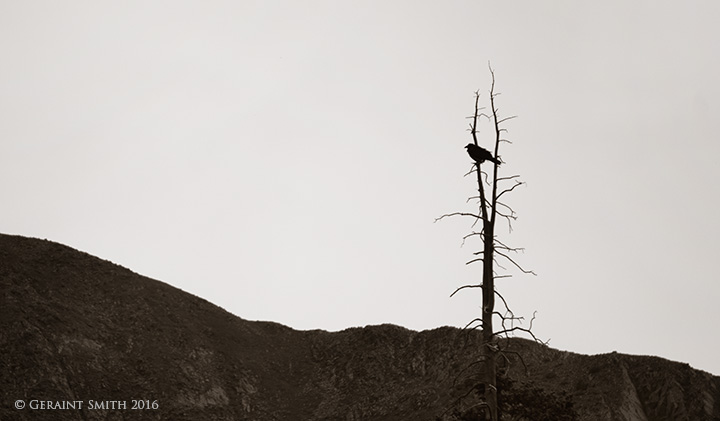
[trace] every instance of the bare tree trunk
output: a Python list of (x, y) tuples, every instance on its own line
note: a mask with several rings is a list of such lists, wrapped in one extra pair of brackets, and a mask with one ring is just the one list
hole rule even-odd
[[(494, 239), (495, 211), (496, 207), (495, 201), (497, 178), (497, 165), (494, 165), (492, 191), (490, 198), (486, 198), (480, 163), (476, 162), (476, 168), (480, 206), (480, 217), (483, 227), (483, 244), (482, 303), (482, 354), (484, 361), (484, 378), (485, 420), (498, 421), (496, 377), (497, 376), (495, 339), (493, 324), (495, 289), (494, 284), (494, 273), (493, 268), (495, 243)], [(475, 112), (471, 128), (474, 144), (479, 145), (476, 135), (477, 129), (477, 119), (480, 114), (478, 106), (479, 94), (476, 92), (475, 105)], [(497, 156), (497, 140), (494, 156)], [(491, 88), (491, 100), (494, 92)], [(494, 75), (493, 77), (493, 90), (494, 88)], [(491, 103), (494, 111), (494, 103)]]
[(490, 224), (486, 223), (484, 233), (483, 285), (482, 290), (483, 301), (482, 306), (482, 340), (485, 374), (485, 401), (487, 405), (486, 420), (498, 421), (496, 375), (497, 377), (496, 356), (497, 348), (495, 344), (495, 338), (493, 326), (494, 300), (493, 254), (494, 244), (493, 238), (494, 227)]

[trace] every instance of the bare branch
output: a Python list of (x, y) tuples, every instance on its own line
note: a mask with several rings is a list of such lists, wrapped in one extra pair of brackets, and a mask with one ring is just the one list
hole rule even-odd
[(512, 313), (512, 312), (509, 307), (506, 300), (505, 299), (496, 289), (494, 292), (502, 301), (507, 311)]
[(470, 213), (460, 212), (453, 212), (455, 213), (444, 214), (437, 218), (436, 217), (434, 222), (437, 222), (447, 217), (458, 216), (468, 216), (473, 217), (477, 219), (482, 219), (482, 217), (478, 215)]
[(496, 204), (508, 209), (510, 212), (510, 214), (507, 214), (497, 209), (497, 205), (496, 208), (496, 214), (506, 219), (508, 223), (509, 232), (513, 231), (512, 225), (512, 221), (518, 220), (517, 219), (517, 215), (513, 209), (509, 206), (502, 202), (496, 201)]
[(526, 270), (512, 259), (512, 258), (505, 254), (495, 249), (495, 253), (500, 255), (508, 260), (514, 265), (521, 271), (526, 274), (531, 274), (537, 276), (535, 275), (537, 274), (530, 270)]
[(517, 115), (515, 115), (501, 119), (496, 123), (499, 124), (500, 124), (504, 122), (512, 119), (517, 118)]
[[(479, 326), (483, 326), (482, 325), (482, 319), (480, 318), (475, 318), (466, 324), (466, 326), (461, 330), (466, 330), (469, 326), (476, 322), (479, 322), (480, 324)], [(476, 326), (471, 329), (476, 329), (478, 326)]]
[(502, 270), (506, 270), (508, 269), (500, 264), (495, 256), (493, 256), (493, 260), (494, 264), (501, 268)]
[(498, 182), (501, 181), (509, 180), (514, 179), (520, 177), (520, 175), (512, 175), (514, 176), (506, 177), (501, 177), (497, 179)]
[(513, 248), (508, 246), (496, 238), (495, 237), (494, 242), (498, 245), (495, 245), (495, 248), (499, 248), (503, 249), (507, 251), (516, 252), (524, 252), (525, 248)]
[(516, 187), (517, 187), (525, 183), (523, 182), (516, 181), (516, 184), (510, 188), (504, 190), (495, 197), (496, 202), (503, 194), (513, 191)]
[(502, 206), (510, 211), (509, 213), (506, 213), (498, 210), (497, 213), (502, 216), (508, 218), (515, 220), (517, 219), (517, 216), (513, 209), (503, 204), (500, 206)]
[(473, 236), (480, 236), (482, 240), (483, 239), (484, 231), (484, 227), (480, 232), (476, 232), (474, 231), (469, 234), (465, 235), (462, 240), (461, 247), (463, 247), (467, 239)]
[(494, 332), (493, 335), (497, 335), (497, 336), (514, 332), (519, 331), (525, 332), (526, 333), (530, 335), (535, 341), (544, 345), (548, 345), (548, 342), (544, 342), (537, 338), (533, 332), (529, 328), (525, 328), (517, 326), (508, 329), (504, 329), (500, 331)]
[(475, 91), (475, 109), (473, 117), (473, 121), (471, 125), (472, 130), (471, 131), (474, 143), (477, 145), (478, 144), (477, 139), (476, 129), (477, 127), (477, 119), (479, 112), (480, 108), (478, 106), (479, 99), (480, 95), (479, 96), (479, 91)]
[(537, 311), (535, 311), (534, 310), (533, 315), (530, 321), (529, 328), (530, 329), (532, 329), (532, 325), (534, 320), (535, 320)]
[[(473, 164), (473, 166), (470, 171), (469, 171), (462, 176), (465, 177), (473, 173), (476, 173), (478, 168), (476, 164)], [(491, 185), (490, 184), (488, 180), (489, 175), (484, 171), (481, 171), (480, 174), (482, 174), (485, 178), (485, 182), (487, 185)], [(477, 198), (480, 198), (480, 196), (477, 196)]]
[[(484, 117), (488, 119), (492, 118), (488, 115), (484, 113), (478, 113), (477, 116), (480, 117)], [(474, 116), (467, 116), (466, 119), (470, 119), (474, 118)], [(482, 107), (478, 109), (481, 110), (479, 109), (484, 109), (487, 107)]]
[(515, 253), (524, 251), (524, 249), (522, 248), (511, 248), (500, 245), (495, 245), (494, 247), (497, 249), (501, 249), (505, 250), (509, 252), (515, 252)]
[(497, 201), (496, 204), (501, 206), (511, 211), (512, 214), (515, 214), (515, 212), (513, 208), (503, 202)]
[(467, 265), (477, 262), (482, 262), (483, 260), (483, 258), (475, 258), (477, 259), (473, 259), (467, 262), (466, 261), (466, 266)]
[(475, 172), (476, 172), (476, 167), (474, 163), (473, 165), (470, 171), (469, 171), (462, 176), (465, 177)]
[(517, 215), (512, 212), (508, 214), (498, 210), (496, 210), (496, 213), (500, 216), (511, 220), (515, 220), (517, 219)]
[(450, 298), (452, 297), (458, 292), (463, 289), (470, 288), (481, 288), (482, 286), (482, 284), (478, 284), (474, 285), (464, 285), (456, 289), (450, 296)]
[(485, 171), (481, 171), (481, 174), (483, 174), (485, 178), (484, 183), (485, 181), (486, 185), (490, 186), (490, 183), (488, 179), (489, 175)]
[(512, 223), (512, 219), (506, 215), (499, 213), (498, 213), (501, 217), (505, 217), (508, 223), (508, 229), (511, 234), (513, 231)]
[(498, 316), (501, 320), (501, 324), (503, 329), (507, 329), (506, 322), (510, 321), (510, 327), (514, 327), (516, 321), (521, 324), (525, 317), (519, 317), (515, 316), (513, 312), (508, 309), (505, 314), (498, 312), (493, 312), (493, 314)]
[(485, 230), (481, 230), (481, 232), (476, 232), (474, 231), (469, 234), (465, 235), (462, 240), (461, 247), (463, 247), (467, 239), (473, 236), (480, 236), (482, 240), (483, 232)]
[(520, 317), (515, 316), (512, 312), (508, 310), (505, 314), (496, 311), (492, 314), (496, 315), (502, 319), (500, 320), (507, 321), (520, 321), (524, 320), (524, 317), (520, 316)]

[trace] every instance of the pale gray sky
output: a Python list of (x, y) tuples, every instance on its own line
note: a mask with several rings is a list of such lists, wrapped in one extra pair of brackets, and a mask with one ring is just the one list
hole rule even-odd
[[(513, 145), (502, 147), (502, 175), (521, 174), (527, 185), (508, 198), (520, 217), (511, 236), (501, 229), (502, 241), (527, 248), (519, 261), (539, 273), (497, 282), (517, 313), (529, 316), (536, 310), (535, 332), (554, 347), (582, 353), (618, 352), (657, 355), (720, 374), (718, 329), (720, 289), (716, 269), (720, 223), (715, 215), (719, 201), (720, 61), (720, 2), (616, 1), (491, 2), (487, 1), (244, 1), (4, 2), (0, 4), (0, 232), (52, 239), (120, 264), (204, 298), (247, 320), (272, 320), (299, 329), (337, 329), (389, 322), (415, 329), (464, 324), (479, 314), (479, 291), (448, 299), (455, 287), (479, 280), (481, 266), (465, 267), (478, 243), (460, 245), (470, 220), (432, 221), (442, 213), (474, 209), (464, 201), (475, 192), (464, 147), (474, 90), (480, 89), (486, 102), (489, 86), (488, 59), (496, 70), (499, 112), (520, 117), (507, 123)], [(490, 126), (483, 125), (482, 142), (490, 147)]]

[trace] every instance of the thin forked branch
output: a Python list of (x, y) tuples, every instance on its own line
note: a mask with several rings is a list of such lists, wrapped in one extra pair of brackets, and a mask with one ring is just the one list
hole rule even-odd
[(498, 248), (511, 252), (524, 252), (525, 248), (513, 248), (508, 246), (496, 238), (494, 240), (495, 242), (495, 246), (494, 246), (497, 250)]
[(516, 184), (514, 185), (510, 188), (504, 190), (498, 194), (495, 198), (496, 201), (504, 194), (512, 191), (517, 187), (525, 183), (516, 180)]
[(530, 274), (535, 275), (537, 274), (533, 271), (531, 270), (526, 270), (516, 262), (510, 257), (507, 255), (495, 249), (495, 253), (501, 256), (506, 258), (508, 260), (521, 271), (526, 274)]

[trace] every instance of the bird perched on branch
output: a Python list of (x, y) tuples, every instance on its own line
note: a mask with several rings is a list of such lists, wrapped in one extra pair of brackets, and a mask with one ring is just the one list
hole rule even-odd
[(495, 158), (490, 151), (487, 150), (472, 143), (468, 143), (465, 147), (469, 156), (475, 161), (479, 164), (485, 161), (489, 161), (495, 163), (496, 165), (500, 165), (500, 161)]

